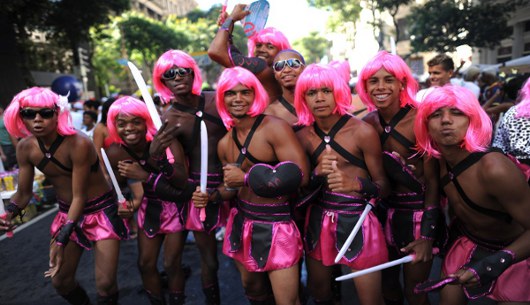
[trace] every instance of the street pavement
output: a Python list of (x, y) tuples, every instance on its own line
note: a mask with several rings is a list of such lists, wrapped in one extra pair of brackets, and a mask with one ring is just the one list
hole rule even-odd
[[(48, 266), (49, 234), (49, 229), (55, 213), (53, 213), (15, 233), (13, 238), (0, 240), (0, 305), (62, 305), (67, 303), (55, 293), (50, 280), (43, 275)], [(121, 305), (132, 305), (149, 304), (148, 300), (141, 287), (141, 279), (136, 265), (137, 251), (137, 245), (135, 240), (121, 242), (120, 259), (118, 274)], [(239, 275), (232, 261), (221, 253), (221, 241), (218, 245), (220, 266), (219, 275), (222, 304), (239, 305), (249, 304), (244, 296)], [(183, 259), (184, 263), (191, 266), (192, 272), (186, 284), (186, 305), (205, 305), (200, 280), (200, 271), (199, 252), (194, 244), (186, 244)], [(91, 251), (86, 251), (83, 255), (77, 273), (77, 278), (80, 283), (87, 291), (95, 305), (96, 297), (93, 258)], [(359, 304), (355, 294), (355, 289), (352, 281), (347, 281), (342, 284), (342, 305), (354, 305)], [(436, 278), (440, 268), (439, 259), (436, 259), (431, 277)], [(438, 296), (435, 292), (430, 295), (432, 305), (438, 304)], [(488, 305), (493, 303), (487, 301), (471, 302), (475, 305)]]

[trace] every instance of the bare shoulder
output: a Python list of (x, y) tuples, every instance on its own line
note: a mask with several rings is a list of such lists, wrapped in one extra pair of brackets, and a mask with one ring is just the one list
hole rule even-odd
[(273, 115), (266, 115), (263, 121), (265, 128), (269, 130), (270, 129), (277, 130), (277, 131), (273, 133), (280, 133), (278, 132), (285, 130), (283, 129), (288, 129), (292, 132), (292, 127), (284, 120)]
[(487, 189), (495, 189), (499, 187), (508, 187), (518, 181), (525, 182), (522, 174), (518, 167), (506, 156), (499, 152), (490, 152), (480, 159), (479, 164), (478, 178), (483, 182), (485, 186), (491, 186)]
[(368, 123), (373, 126), (374, 126), (377, 124), (379, 124), (379, 119), (378, 112), (376, 111), (371, 111), (362, 118), (362, 120)]
[(354, 133), (358, 136), (374, 137), (379, 137), (377, 132), (373, 125), (368, 122), (365, 121), (355, 117), (351, 118), (348, 124), (352, 127)]
[(278, 113), (278, 108), (280, 105), (279, 101), (278, 100), (274, 100), (276, 101), (271, 102), (267, 107), (264, 112), (264, 114), (271, 115), (277, 115)]

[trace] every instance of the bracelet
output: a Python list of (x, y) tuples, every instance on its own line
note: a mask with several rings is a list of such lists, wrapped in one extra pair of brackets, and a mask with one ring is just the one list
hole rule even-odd
[(369, 179), (361, 177), (354, 178), (358, 181), (361, 186), (359, 193), (366, 197), (371, 198), (375, 198), (379, 197), (380, 192), (380, 188), (379, 185), (373, 182)]
[(420, 227), (420, 235), (422, 239), (429, 240), (433, 240), (437, 237), (439, 230), (439, 223), (440, 209), (437, 207), (432, 207), (423, 210)]
[(231, 27), (233, 23), (233, 21), (232, 17), (229, 17), (225, 19), (225, 20), (219, 29), (219, 30), (223, 30), (229, 32)]
[(12, 200), (11, 199), (9, 203), (5, 208), (5, 210), (8, 212), (12, 213), (12, 218), (14, 218), (17, 216), (23, 217), (25, 213), (23, 212), (24, 210), (19, 207), (17, 203)]
[(68, 244), (70, 236), (73, 231), (75, 227), (75, 222), (71, 220), (68, 220), (61, 228), (58, 233), (56, 239), (56, 244), (60, 246), (65, 246)]

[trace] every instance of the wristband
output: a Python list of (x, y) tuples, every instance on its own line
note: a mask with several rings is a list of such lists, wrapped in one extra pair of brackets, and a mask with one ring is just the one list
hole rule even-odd
[(366, 197), (371, 198), (375, 198), (379, 197), (380, 189), (379, 185), (378, 184), (374, 183), (369, 179), (361, 177), (356, 177), (357, 180), (361, 186), (359, 193)]
[(223, 30), (229, 32), (231, 27), (233, 23), (233, 21), (232, 17), (229, 17), (225, 19), (225, 20), (219, 29), (219, 30)]
[(174, 169), (173, 167), (166, 158), (162, 158), (157, 160), (157, 164), (159, 168), (160, 172), (162, 172), (165, 177), (168, 178), (172, 177), (174, 174)]
[(506, 269), (512, 265), (515, 259), (515, 254), (509, 250), (500, 250), (486, 257), (475, 263), (464, 266), (464, 267), (473, 273), (480, 283), (478, 291), (472, 291), (476, 289), (465, 289), (466, 295), (470, 296), (473, 298), (481, 296), (490, 293), (493, 286), (496, 280)]
[(20, 208), (17, 203), (11, 200), (10, 200), (9, 204), (5, 207), (6, 212), (8, 212), (12, 213), (12, 219), (16, 217), (17, 216), (23, 217), (23, 209)]
[(208, 190), (208, 201), (214, 203), (214, 204), (218, 204), (222, 202), (222, 198), (220, 193), (218, 189), (216, 188)]
[(425, 209), (422, 215), (420, 229), (420, 235), (422, 239), (434, 240), (437, 235), (438, 231), (438, 221), (440, 214), (440, 210), (436, 207), (432, 207), (434, 208)]
[(69, 243), (70, 236), (74, 229), (76, 224), (73, 220), (69, 220), (64, 224), (62, 225), (56, 237), (56, 244), (60, 246), (65, 246)]

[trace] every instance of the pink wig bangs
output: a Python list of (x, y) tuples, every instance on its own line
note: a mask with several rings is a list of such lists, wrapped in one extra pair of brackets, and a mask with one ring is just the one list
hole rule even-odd
[(254, 57), (255, 48), (257, 43), (269, 43), (275, 46), (280, 51), (286, 49), (290, 49), (291, 46), (286, 36), (280, 31), (273, 27), (267, 27), (254, 35), (248, 39), (247, 45), (248, 47), (249, 57)]
[(351, 68), (349, 62), (346, 60), (341, 61), (335, 60), (328, 63), (329, 66), (335, 69), (336, 69), (339, 74), (346, 82), (349, 86), (349, 84), (351, 77)]
[(175, 66), (182, 68), (191, 68), (194, 74), (194, 78), (192, 90), (192, 93), (196, 95), (201, 95), (202, 79), (201, 72), (197, 64), (193, 58), (185, 52), (178, 50), (169, 50), (160, 56), (155, 64), (153, 72), (153, 82), (155, 89), (160, 95), (163, 103), (169, 103), (174, 96), (170, 89), (167, 88), (162, 80), (162, 75), (168, 70)]
[(26, 89), (17, 94), (6, 109), (4, 113), (4, 121), (7, 131), (12, 135), (16, 137), (21, 138), (31, 135), (31, 132), (26, 128), (22, 119), (19, 114), (21, 108), (28, 107), (57, 109), (58, 113), (57, 122), (57, 131), (59, 134), (64, 136), (76, 134), (76, 131), (72, 124), (69, 110), (65, 106), (63, 110), (59, 110), (59, 95), (58, 95), (49, 89), (38, 87), (31, 87), (33, 88)]
[(405, 89), (401, 91), (400, 96), (401, 107), (407, 105), (416, 106), (415, 96), (418, 90), (418, 85), (411, 72), (408, 66), (401, 57), (391, 54), (386, 51), (381, 51), (364, 66), (359, 75), (359, 79), (356, 85), (356, 90), (363, 103), (365, 104), (370, 111), (375, 110), (376, 108), (367, 91), (366, 85), (366, 81), (378, 71), (383, 68), (397, 79), (404, 85)]
[(305, 93), (310, 89), (319, 89), (323, 87), (327, 87), (333, 90), (333, 94), (336, 106), (332, 113), (342, 115), (349, 113), (352, 107), (352, 96), (348, 85), (335, 69), (326, 65), (316, 64), (309, 64), (304, 70), (298, 78), (295, 90), (295, 108), (299, 119), (298, 124), (307, 126), (312, 124), (314, 121), (314, 117), (311, 111), (308, 107), (305, 98)]
[(116, 126), (116, 122), (118, 115), (137, 117), (141, 118), (145, 121), (147, 129), (146, 136), (146, 141), (151, 141), (156, 133), (157, 131), (145, 103), (137, 99), (130, 96), (124, 96), (115, 101), (109, 109), (107, 116), (107, 125), (109, 136), (112, 142), (123, 144), (125, 143), (118, 134)]
[(519, 94), (521, 94), (522, 98), (520, 102), (515, 106), (516, 108), (516, 112), (515, 116), (516, 118), (520, 118), (524, 117), (526, 118), (530, 118), (530, 78), (528, 79), (527, 79), (525, 83), (521, 89)]
[(269, 97), (267, 93), (255, 75), (246, 69), (239, 67), (234, 67), (232, 68), (228, 68), (223, 71), (219, 78), (216, 93), (216, 105), (221, 118), (226, 128), (231, 129), (235, 124), (225, 105), (224, 98), (224, 93), (240, 84), (254, 91), (255, 97), (253, 102), (247, 114), (254, 117), (262, 113), (268, 105)]
[(439, 158), (441, 154), (437, 149), (435, 144), (429, 134), (428, 127), (429, 116), (437, 110), (443, 107), (455, 107), (464, 113), (469, 119), (469, 125), (463, 142), (461, 147), (470, 152), (485, 151), (490, 144), (492, 133), (492, 124), (491, 120), (481, 106), (472, 92), (465, 88), (458, 86), (445, 86), (436, 88), (426, 96), (423, 102), (419, 104), (414, 126), (416, 137), (417, 147), (422, 153)]

